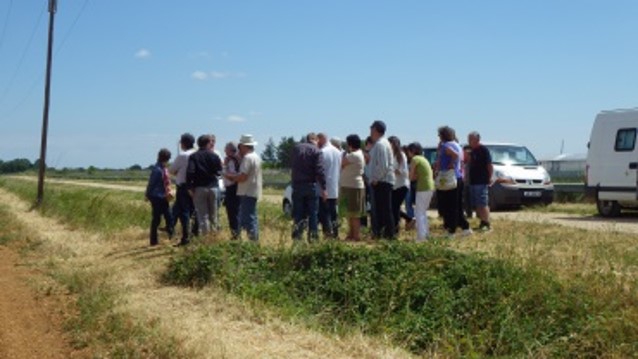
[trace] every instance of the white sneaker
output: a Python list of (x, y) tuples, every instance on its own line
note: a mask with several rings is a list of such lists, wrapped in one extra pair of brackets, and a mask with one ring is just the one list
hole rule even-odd
[(473, 232), (472, 230), (468, 228), (468, 229), (462, 231), (461, 234), (463, 236), (470, 236), (474, 233)]

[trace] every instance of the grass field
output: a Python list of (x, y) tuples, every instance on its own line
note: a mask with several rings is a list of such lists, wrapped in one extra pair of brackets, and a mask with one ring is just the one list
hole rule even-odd
[[(497, 221), (493, 232), (452, 241), (437, 240), (420, 245), (410, 242), (411, 233), (402, 233), (399, 243), (366, 242), (358, 244), (332, 243), (292, 246), (290, 238), (291, 222), (281, 214), (280, 205), (261, 202), (259, 206), (262, 246), (229, 242), (227, 235), (201, 239), (184, 251), (169, 250), (166, 259), (155, 262), (154, 278), (162, 289), (189, 292), (191, 287), (220, 290), (249, 308), (252, 316), (279, 317), (331, 337), (369, 337), (385, 346), (399, 346), (415, 355), (449, 357), (635, 357), (638, 353), (638, 245), (634, 236), (620, 233), (578, 230), (554, 225)], [(116, 248), (130, 241), (144, 242), (150, 213), (146, 204), (135, 194), (115, 191), (48, 185), (45, 205), (40, 211), (75, 230), (102, 234), (101, 241), (110, 241)], [(34, 184), (0, 179), (0, 186), (28, 201), (34, 197)], [(592, 205), (556, 204), (545, 210), (589, 215)], [(163, 353), (186, 353), (189, 346), (171, 345), (167, 347), (145, 344), (145, 348)], [(64, 277), (95, 275), (86, 268), (78, 268)], [(108, 284), (105, 290), (115, 302), (122, 294), (115, 290), (109, 293)], [(431, 219), (434, 231), (441, 232), (439, 219)], [(162, 337), (147, 334), (138, 334), (152, 342)], [(171, 330), (159, 324), (170, 338)], [(67, 278), (60, 283), (71, 285)], [(110, 331), (108, 326), (97, 330)]]

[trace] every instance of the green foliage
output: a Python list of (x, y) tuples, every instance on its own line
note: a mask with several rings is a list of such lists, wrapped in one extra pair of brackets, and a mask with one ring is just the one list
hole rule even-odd
[[(314, 246), (298, 246), (291, 249), (261, 248), (252, 244), (223, 243), (197, 247), (173, 259), (164, 275), (164, 280), (170, 283), (197, 286), (215, 284), (239, 296), (268, 303), (287, 316), (305, 316), (322, 329), (339, 331), (357, 328), (368, 334), (390, 336), (399, 344), (418, 354), (424, 354), (434, 349), (455, 356), (520, 356), (532, 353), (549, 353), (553, 356), (593, 357), (618, 350), (621, 355), (635, 354), (638, 349), (635, 344), (622, 348), (621, 343), (638, 343), (638, 324), (625, 321), (608, 322), (620, 312), (629, 312), (620, 301), (596, 300), (587, 290), (589, 283), (585, 280), (564, 286), (548, 274), (530, 269), (522, 269), (503, 261), (462, 254), (436, 246), (397, 243), (368, 248), (331, 243)], [(620, 339), (613, 333), (621, 331), (625, 336)], [(605, 330), (591, 329), (598, 326)]]
[(277, 147), (277, 163), (279, 167), (284, 168), (290, 168), (291, 166), (292, 151), (297, 142), (295, 141), (293, 137), (282, 137)]
[(269, 138), (261, 155), (261, 158), (265, 167), (269, 167), (274, 166), (277, 164), (277, 148), (272, 138)]
[(5, 174), (24, 172), (28, 170), (34, 169), (34, 164), (32, 164), (30, 160), (22, 158), (16, 159), (6, 162), (0, 161), (0, 173)]

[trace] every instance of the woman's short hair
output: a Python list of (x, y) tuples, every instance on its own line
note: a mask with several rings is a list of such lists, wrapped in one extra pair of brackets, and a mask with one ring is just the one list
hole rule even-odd
[(414, 155), (422, 155), (423, 153), (423, 148), (419, 142), (412, 142), (407, 146), (409, 151)]
[(225, 149), (230, 149), (233, 154), (236, 154), (238, 150), (238, 146), (232, 140), (225, 145)]
[(457, 138), (456, 137), (455, 130), (448, 126), (443, 126), (438, 128), (438, 133), (442, 140), (446, 142), (453, 141)]
[(347, 145), (351, 147), (352, 149), (357, 150), (361, 149), (361, 140), (359, 136), (355, 134), (352, 134), (346, 137), (346, 141)]
[(168, 149), (164, 148), (163, 148), (159, 150), (158, 155), (158, 162), (167, 162), (169, 161), (171, 157), (171, 153)]

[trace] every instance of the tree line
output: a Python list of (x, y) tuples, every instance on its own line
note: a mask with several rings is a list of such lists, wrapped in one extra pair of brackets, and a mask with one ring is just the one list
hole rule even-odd
[(295, 145), (303, 140), (297, 141), (291, 136), (289, 137), (283, 136), (277, 145), (271, 137), (266, 144), (261, 156), (263, 162), (263, 166), (267, 168), (291, 168), (291, 161), (292, 151)]
[[(295, 145), (303, 140), (301, 137), (298, 142), (291, 136), (283, 136), (277, 144), (270, 137), (261, 155), (264, 167), (269, 168), (290, 168), (292, 151)], [(20, 158), (7, 161), (0, 160), (0, 174), (18, 173), (33, 170), (39, 169), (39, 159), (33, 162), (24, 158)], [(146, 169), (141, 166), (136, 164), (126, 169), (129, 170), (141, 170)], [(98, 169), (90, 165), (88, 172), (93, 172)], [(75, 170), (84, 170), (79, 168)]]
[(30, 160), (23, 158), (18, 159), (14, 159), (9, 161), (4, 161), (0, 160), (0, 174), (6, 174), (24, 172), (30, 170), (39, 168), (39, 159), (32, 163)]

